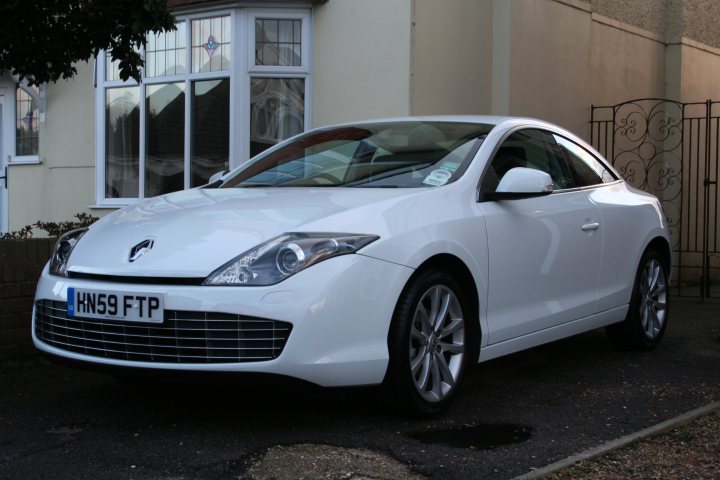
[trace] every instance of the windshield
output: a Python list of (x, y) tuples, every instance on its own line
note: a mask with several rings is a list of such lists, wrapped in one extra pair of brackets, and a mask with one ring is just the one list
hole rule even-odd
[(493, 126), (485, 124), (450, 122), (405, 121), (334, 127), (310, 132), (277, 149), (273, 149), (257, 157), (224, 182), (220, 188), (235, 187), (246, 188), (257, 187), (436, 187), (451, 183), (462, 175), (481, 143)]

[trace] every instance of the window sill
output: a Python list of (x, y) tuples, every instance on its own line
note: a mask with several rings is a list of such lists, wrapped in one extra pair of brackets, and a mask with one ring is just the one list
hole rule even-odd
[(132, 204), (138, 200), (131, 200), (126, 203), (114, 202), (113, 203), (88, 205), (87, 208), (91, 210), (97, 210), (118, 209), (123, 208)]
[(38, 165), (43, 163), (39, 157), (35, 156), (23, 156), (21, 157), (15, 157), (11, 159), (8, 163), (8, 165)]

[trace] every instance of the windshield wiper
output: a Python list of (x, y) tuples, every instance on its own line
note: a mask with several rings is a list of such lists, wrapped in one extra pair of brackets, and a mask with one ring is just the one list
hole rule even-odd
[(277, 186), (276, 184), (266, 183), (249, 183), (247, 184), (241, 183), (237, 185), (236, 184), (235, 188), (256, 188), (269, 187), (273, 187)]
[(223, 182), (222, 178), (217, 180), (211, 183), (209, 183), (199, 188), (206, 189), (218, 188)]

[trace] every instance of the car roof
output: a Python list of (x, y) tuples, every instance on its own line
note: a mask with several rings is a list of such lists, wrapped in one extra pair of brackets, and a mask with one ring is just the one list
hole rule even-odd
[(572, 132), (558, 125), (535, 118), (516, 116), (480, 115), (428, 115), (424, 116), (411, 116), (380, 118), (370, 119), (353, 122), (344, 122), (340, 124), (323, 126), (319, 129), (326, 128), (363, 125), (390, 122), (454, 122), (473, 123), (490, 125), (505, 130), (515, 127), (533, 127), (547, 129), (559, 133), (583, 144), (587, 145), (585, 141)]

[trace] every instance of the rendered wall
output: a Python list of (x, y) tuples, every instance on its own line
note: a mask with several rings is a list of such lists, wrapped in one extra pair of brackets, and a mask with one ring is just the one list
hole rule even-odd
[[(591, 105), (611, 105), (633, 99), (650, 97), (667, 98), (688, 102), (720, 97), (720, 50), (687, 38), (667, 39), (678, 32), (694, 32), (695, 36), (714, 36), (714, 26), (698, 20), (698, 9), (708, 3), (697, 0), (640, 0), (636, 2), (609, 0), (516, 0), (510, 2), (496, 0), (493, 4), (493, 113), (539, 117), (559, 124), (587, 138)], [(720, 1), (709, 7), (711, 12), (720, 9)]]
[(651, 97), (661, 98), (666, 96), (666, 47), (658, 35), (654, 35), (609, 19), (594, 15), (592, 25), (590, 60), (591, 76), (590, 103), (597, 105), (612, 105), (632, 99)]
[(509, 114), (514, 115), (537, 117), (559, 124), (581, 135), (585, 133), (589, 116), (590, 96), (590, 87), (592, 76), (590, 57), (591, 31), (591, 15), (587, 10), (552, 1), (514, 0), (511, 5), (510, 63), (509, 76)]
[(402, 116), (410, 114), (410, 76), (411, 0), (334, 0), (313, 9), (313, 127), (341, 122), (389, 116)]
[(707, 99), (720, 100), (720, 50), (711, 48), (692, 42), (685, 41), (682, 45), (678, 46), (680, 50), (681, 64), (681, 71), (680, 100), (688, 102), (704, 101)]
[[(674, 30), (682, 30), (682, 18), (679, 14), (679, 0), (592, 0), (592, 11), (612, 19), (621, 21), (626, 24), (642, 28), (647, 31), (662, 35), (667, 30), (668, 26)], [(667, 10), (674, 10), (673, 14), (669, 14)]]
[(491, 110), (492, 86), (492, 0), (414, 0), (412, 42), (411, 114), (415, 115), (438, 114), (488, 114)]
[(74, 214), (88, 211), (88, 206), (95, 203), (95, 90), (92, 83), (92, 64), (82, 63), (77, 65), (78, 75), (72, 80), (49, 84), (47, 88), (46, 121), (40, 124), (39, 157), (42, 163), (38, 165), (14, 165), (9, 168), (9, 230), (13, 231), (36, 221), (62, 221), (71, 220)]

